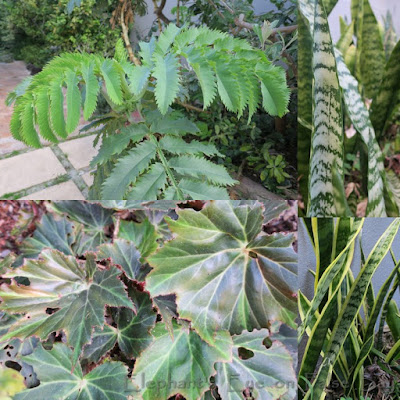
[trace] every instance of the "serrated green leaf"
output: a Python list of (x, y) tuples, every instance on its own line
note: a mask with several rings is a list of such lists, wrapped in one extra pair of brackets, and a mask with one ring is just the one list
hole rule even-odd
[(238, 182), (232, 179), (226, 169), (221, 165), (215, 164), (203, 158), (192, 156), (185, 156), (173, 157), (169, 160), (169, 166), (181, 175), (191, 176), (197, 178), (203, 178), (216, 184), (227, 185), (233, 185)]
[(167, 183), (167, 176), (164, 168), (161, 163), (156, 163), (151, 166), (148, 172), (145, 172), (137, 181), (133, 189), (127, 193), (127, 199), (132, 200), (146, 199), (147, 200), (157, 200), (160, 190), (162, 191)]
[(144, 400), (165, 400), (178, 393), (188, 400), (196, 400), (208, 389), (210, 377), (215, 374), (214, 363), (228, 361), (231, 357), (232, 340), (229, 334), (223, 330), (215, 333), (215, 346), (211, 347), (205, 342), (192, 330), (174, 323), (173, 328), (173, 340), (164, 324), (158, 323), (152, 332), (154, 340), (136, 361), (133, 373), (135, 380), (139, 384), (141, 377), (145, 377), (146, 382), (197, 382), (197, 384), (185, 385), (159, 385), (142, 387), (141, 393), (137, 393), (135, 398), (140, 398)]
[[(296, 375), (293, 364), (293, 359), (287, 347), (281, 341), (273, 340), (271, 345), (268, 349), (262, 342), (271, 335), (267, 329), (262, 330), (250, 332), (244, 332), (240, 335), (233, 336), (233, 360), (229, 363), (217, 363), (216, 368), (217, 373), (215, 382), (218, 387), (218, 391), (222, 399), (231, 400), (241, 400), (245, 391), (250, 390), (254, 398), (261, 400), (269, 400), (274, 399), (291, 400), (296, 398), (297, 390), (297, 382)], [(250, 358), (244, 360), (241, 356), (244, 349), (249, 352)]]
[(225, 188), (213, 186), (204, 182), (197, 181), (186, 179), (182, 179), (179, 183), (179, 187), (185, 195), (189, 196), (190, 199), (199, 200), (207, 200), (211, 199), (216, 200), (229, 200), (229, 194)]
[(154, 133), (166, 134), (175, 135), (184, 135), (188, 133), (194, 134), (199, 132), (197, 125), (187, 118), (172, 119), (170, 116), (162, 116), (155, 120), (150, 127), (150, 131)]
[(94, 73), (94, 62), (92, 62), (82, 68), (82, 77), (86, 85), (84, 107), (84, 117), (87, 121), (91, 117), (95, 110), (97, 106), (97, 102), (98, 96), (100, 90), (100, 86), (97, 78)]
[(289, 92), (287, 87), (285, 71), (281, 67), (277, 67), (272, 65), (265, 66), (267, 65), (258, 64), (256, 68), (256, 72), (260, 79), (261, 83), (261, 90), (263, 97), (263, 107), (270, 115), (281, 117), (288, 112)]
[(34, 117), (35, 113), (31, 103), (26, 103), (22, 109), (21, 120), (21, 128), (20, 133), (24, 140), (27, 144), (33, 147), (40, 148), (41, 146), (39, 138), (34, 123)]
[(155, 96), (158, 107), (160, 111), (164, 116), (167, 113), (168, 109), (178, 94), (180, 85), (179, 64), (176, 56), (170, 53), (165, 56), (157, 53), (155, 53), (153, 57), (154, 63), (154, 68), (152, 72), (153, 77), (156, 79), (155, 88)]
[(119, 105), (123, 103), (123, 99), (121, 85), (121, 77), (119, 72), (115, 65), (115, 61), (106, 59), (101, 66), (101, 70), (106, 86), (107, 92), (112, 100), (115, 104)]
[(160, 236), (156, 231), (154, 226), (147, 217), (143, 222), (137, 223), (132, 221), (128, 221), (120, 220), (120, 228), (118, 233), (118, 237), (124, 239), (131, 241), (134, 243), (143, 258), (147, 257), (151, 254), (154, 253), (158, 246), (157, 240)]
[(128, 60), (128, 54), (123, 41), (122, 38), (119, 38), (116, 43), (115, 48), (114, 59), (120, 63)]
[(129, 289), (128, 293), (134, 305), (135, 311), (125, 308), (112, 308), (110, 313), (116, 327), (106, 325), (104, 329), (96, 328), (93, 335), (92, 342), (85, 347), (83, 353), (83, 358), (93, 362), (98, 362), (100, 358), (114, 347), (116, 343), (125, 355), (129, 358), (138, 357), (143, 350), (151, 343), (152, 339), (149, 330), (154, 327), (156, 321), (157, 315), (153, 308), (152, 300), (147, 292), (139, 291), (133, 284)]
[(63, 213), (71, 219), (80, 223), (75, 230), (75, 234), (76, 238), (74, 247), (74, 251), (77, 255), (81, 255), (87, 251), (95, 251), (98, 246), (110, 240), (105, 236), (105, 229), (113, 222), (111, 217), (113, 212), (105, 209), (98, 205), (82, 201), (71, 201), (56, 201), (51, 204), (52, 208), (61, 213)]
[(67, 115), (66, 130), (67, 134), (73, 133), (79, 124), (81, 103), (81, 95), (78, 86), (78, 78), (75, 72), (69, 69), (66, 73), (67, 97)]
[(98, 398), (106, 400), (125, 400), (129, 394), (133, 393), (133, 387), (127, 377), (127, 369), (121, 362), (107, 362), (95, 368), (88, 374), (84, 376), (80, 365), (71, 364), (72, 352), (65, 344), (56, 343), (51, 351), (44, 350), (42, 346), (38, 347), (33, 354), (23, 357), (23, 360), (32, 365), (41, 383), (38, 387), (26, 390), (14, 396), (15, 400), (41, 400), (45, 398), (54, 398), (55, 394), (59, 399), (73, 399), (88, 400)]
[(127, 189), (128, 185), (135, 181), (142, 171), (148, 167), (151, 161), (155, 157), (156, 151), (156, 145), (148, 140), (138, 145), (134, 148), (124, 157), (120, 159), (109, 176), (104, 183), (102, 193), (103, 199), (122, 199)]
[(223, 156), (216, 148), (214, 144), (210, 143), (205, 143), (194, 140), (187, 142), (182, 139), (178, 137), (165, 136), (160, 139), (159, 143), (162, 149), (174, 154), (191, 154), (202, 153), (208, 156), (217, 155), (223, 158)]
[(128, 76), (130, 81), (130, 87), (132, 91), (135, 95), (139, 95), (145, 88), (149, 80), (150, 74), (151, 74), (151, 70), (148, 66), (142, 65), (140, 66), (135, 66), (132, 70)]
[(23, 241), (20, 247), (20, 250), (24, 257), (36, 258), (44, 248), (56, 249), (67, 255), (75, 255), (72, 246), (75, 240), (75, 236), (73, 230), (73, 224), (64, 218), (57, 221), (51, 214), (44, 214), (40, 222), (36, 226), (35, 232), (32, 237), (29, 237)]
[(238, 77), (230, 70), (229, 66), (222, 63), (218, 63), (216, 67), (217, 86), (219, 95), (223, 103), (229, 111), (236, 112), (239, 108), (239, 100), (238, 91), (239, 93)]
[(139, 55), (140, 55), (142, 59), (143, 65), (147, 66), (151, 68), (153, 65), (152, 57), (155, 50), (156, 44), (156, 39), (153, 35), (149, 42), (142, 42), (144, 41), (139, 42), (140, 52), (139, 50)]
[(40, 133), (42, 137), (54, 143), (59, 143), (56, 137), (53, 133), (52, 129), (50, 125), (50, 118), (49, 111), (50, 101), (49, 96), (47, 90), (41, 90), (37, 95), (36, 99), (36, 103), (37, 119)]
[[(13, 283), (8, 286), (1, 286), (2, 310), (19, 313), (30, 313), (27, 318), (16, 322), (2, 340), (14, 337), (24, 338), (35, 334), (44, 339), (52, 332), (62, 329), (66, 332), (69, 345), (75, 348), (73, 362), (75, 364), (84, 345), (90, 341), (92, 328), (104, 325), (104, 309), (106, 305), (131, 307), (132, 303), (127, 296), (122, 283), (118, 278), (120, 271), (114, 267), (101, 270), (93, 270), (94, 258), (88, 256), (85, 266), (80, 265), (75, 258), (54, 250), (43, 250), (40, 261), (27, 259), (22, 267), (13, 270), (4, 275), (9, 278), (24, 277), (29, 279), (30, 285), (26, 286)], [(49, 308), (57, 310), (51, 316), (45, 312)]]
[(21, 126), (22, 128), (21, 121), (21, 113), (23, 109), (24, 108), (20, 105), (15, 105), (14, 108), (10, 123), (10, 131), (14, 139), (21, 141), (23, 140), (21, 133)]
[(180, 28), (175, 25), (170, 23), (171, 24), (168, 24), (167, 28), (163, 30), (158, 39), (156, 47), (162, 56), (164, 56), (166, 52), (167, 52), (174, 41), (175, 37), (179, 34), (180, 30)]
[(98, 247), (98, 257), (101, 259), (110, 259), (113, 264), (119, 265), (130, 279), (142, 281), (145, 275), (148, 270), (145, 266), (144, 268), (140, 262), (141, 254), (135, 246), (133, 242), (123, 239), (115, 239), (112, 244), (104, 244)]
[(192, 210), (178, 210), (178, 221), (168, 220), (170, 229), (175, 235), (175, 239), (167, 243), (156, 253), (147, 259), (153, 269), (146, 279), (146, 287), (153, 296), (176, 293), (179, 316), (191, 321), (192, 325), (201, 336), (210, 343), (214, 342), (213, 335), (217, 329), (227, 329), (232, 333), (241, 333), (243, 329), (251, 330), (265, 328), (271, 320), (281, 320), (289, 323), (286, 313), (294, 313), (297, 309), (293, 296), (297, 284), (296, 271), (296, 256), (291, 246), (293, 237), (279, 234), (266, 236), (261, 233), (262, 219), (262, 208), (260, 203), (254, 202), (236, 206), (234, 201), (214, 201), (209, 203), (199, 212)]
[(65, 138), (67, 137), (65, 122), (64, 111), (64, 97), (62, 87), (64, 79), (60, 80), (56, 80), (50, 84), (50, 117), (53, 129), (60, 137)]
[(112, 158), (113, 155), (121, 153), (127, 147), (130, 142), (136, 143), (142, 140), (148, 133), (148, 128), (143, 124), (133, 124), (123, 129), (122, 128), (120, 133), (114, 134), (107, 137), (103, 140), (100, 148), (98, 153), (91, 161), (90, 165), (93, 167), (98, 164), (103, 164)]
[(204, 62), (196, 63), (191, 64), (193, 69), (195, 72), (200, 84), (202, 90), (203, 98), (203, 108), (207, 108), (213, 101), (216, 95), (217, 89), (216, 84), (216, 80), (215, 75), (212, 68), (208, 63)]

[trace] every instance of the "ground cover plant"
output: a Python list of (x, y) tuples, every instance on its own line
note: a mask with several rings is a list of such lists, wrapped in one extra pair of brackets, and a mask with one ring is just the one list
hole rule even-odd
[(348, 23), (341, 19), (342, 35), (337, 43), (333, 45), (329, 29), (327, 17), (338, 1), (320, 0), (301, 0), (299, 18), (299, 117), (298, 160), (300, 180), (300, 190), (304, 205), (304, 212), (309, 216), (362, 216), (379, 217), (399, 215), (399, 190), (396, 141), (399, 85), (399, 67), (398, 60), (400, 48), (388, 18), (385, 30), (379, 26), (368, 0), (352, 0), (352, 20)]
[(20, 230), (26, 223), (14, 222), (11, 245), (0, 265), (0, 371), (19, 371), (28, 389), (14, 395), (14, 399), (44, 399), (56, 393), (59, 399), (97, 398), (114, 399), (138, 398), (143, 399), (294, 399), (296, 395), (295, 365), (297, 356), (296, 333), (296, 254), (293, 249), (293, 233), (266, 233), (268, 225), (287, 208), (286, 202), (220, 201), (181, 203), (170, 202), (104, 201), (100, 205), (76, 200), (37, 204), (32, 216), (24, 217), (36, 226), (32, 234), (19, 242)]
[[(393, 250), (398, 247), (399, 218), (390, 219), (390, 224), (374, 246), (369, 255), (364, 253), (360, 239), (363, 229), (364, 219), (344, 218), (335, 220), (331, 218), (305, 218), (303, 222), (308, 232), (315, 251), (316, 269), (312, 273), (314, 280), (314, 296), (309, 300), (300, 290), (299, 295), (299, 307), (301, 322), (299, 329), (299, 339), (306, 342), (305, 351), (299, 366), (299, 398), (318, 400), (323, 399), (335, 399), (346, 396), (351, 399), (369, 398), (379, 400), (385, 399), (392, 400), (398, 399), (400, 394), (400, 341), (399, 332), (400, 316), (398, 308), (393, 299), (394, 294), (400, 290), (400, 261), (396, 259)], [(377, 293), (373, 290), (372, 277), (382, 271), (381, 262), (388, 253), (392, 256), (393, 266), (390, 274)], [(361, 259), (355, 258), (355, 246), (358, 240), (361, 248)], [(360, 272), (354, 275), (351, 269), (360, 265)]]

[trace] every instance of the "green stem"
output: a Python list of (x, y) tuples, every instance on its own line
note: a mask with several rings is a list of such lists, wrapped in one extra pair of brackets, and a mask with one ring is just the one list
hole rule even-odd
[(163, 153), (161, 148), (159, 146), (158, 142), (154, 136), (150, 134), (150, 138), (157, 147), (157, 153), (169, 179), (172, 184), (175, 188), (177, 192), (178, 198), (180, 200), (185, 200), (183, 194), (176, 181), (171, 170), (168, 165), (167, 161)]

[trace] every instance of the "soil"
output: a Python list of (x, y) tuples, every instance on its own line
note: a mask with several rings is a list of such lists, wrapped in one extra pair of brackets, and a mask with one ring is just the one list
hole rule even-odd
[(24, 238), (30, 235), (35, 229), (36, 222), (40, 219), (45, 210), (43, 202), (8, 200), (0, 200), (0, 257), (4, 257), (11, 252), (14, 252), (18, 253), (18, 246)]

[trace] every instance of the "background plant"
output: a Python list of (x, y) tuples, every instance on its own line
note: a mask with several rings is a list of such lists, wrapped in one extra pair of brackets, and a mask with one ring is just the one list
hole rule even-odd
[[(392, 300), (395, 293), (399, 289), (400, 275), (399, 261), (395, 258), (392, 247), (400, 225), (400, 218), (393, 219), (368, 256), (364, 254), (361, 243), (361, 260), (355, 259), (354, 254), (355, 244), (361, 236), (364, 219), (341, 218), (336, 220), (329, 218), (308, 218), (303, 220), (315, 250), (316, 268), (312, 273), (314, 278), (314, 297), (310, 300), (300, 291), (299, 296), (299, 309), (302, 322), (299, 331), (299, 340), (303, 339), (307, 342), (299, 373), (299, 398), (319, 400), (326, 398), (336, 398), (342, 394), (357, 399), (363, 396), (375, 398), (397, 399), (399, 395), (400, 356), (397, 327), (400, 322), (400, 316)], [(393, 261), (393, 268), (387, 279), (376, 294), (372, 286), (372, 278), (375, 273), (379, 273), (379, 267), (385, 255), (390, 253)], [(360, 263), (360, 273), (354, 277), (351, 268)], [(375, 379), (378, 375), (385, 383), (385, 391)], [(385, 324), (389, 325), (391, 332), (390, 339), (385, 334)], [(370, 379), (372, 388), (368, 388)]]
[[(100, 390), (106, 399), (126, 399), (129, 394), (145, 399), (166, 399), (179, 393), (187, 399), (230, 399), (232, 395), (244, 399), (248, 394), (258, 398), (296, 398), (294, 365), (296, 357), (294, 287), (296, 280), (296, 257), (292, 248), (293, 236), (279, 233), (267, 235), (261, 231), (266, 223), (279, 215), (286, 205), (282, 202), (269, 203), (216, 201), (176, 204), (172, 202), (147, 203), (123, 201), (104, 201), (102, 205), (76, 201), (64, 201), (48, 204), (51, 211), (44, 214), (32, 236), (23, 241), (17, 250), (18, 255), (10, 254), (0, 263), (1, 289), (0, 318), (2, 322), (0, 359), (7, 367), (21, 371), (28, 389), (13, 398), (39, 399), (56, 390), (60, 397), (77, 396), (95, 396)], [(201, 383), (178, 388), (161, 383), (169, 381)], [(146, 382), (153, 381), (159, 386), (140, 387), (141, 392), (136, 392), (144, 373)], [(230, 388), (227, 384), (231, 373), (240, 374)], [(250, 388), (247, 383), (255, 380), (261, 385)], [(193, 253), (190, 259), (181, 255), (186, 252)], [(213, 289), (218, 296), (207, 294)], [(189, 295), (193, 302), (184, 301)], [(197, 269), (197, 279), (192, 278)]]
[(39, 1), (35, 0), (21, 1), (1, 0), (0, 5), (0, 23), (4, 34), (0, 40), (0, 48), (12, 54), (15, 59), (21, 59), (40, 69), (53, 57), (63, 52), (72, 51), (99, 52), (104, 55), (113, 55), (116, 41), (121, 35), (120, 28), (111, 29), (109, 21), (113, 8), (119, 1), (107, 0), (102, 1), (88, 0), (68, 14), (67, 9), (68, 0), (51, 0)]
[[(383, 35), (367, 0), (352, 1), (352, 20), (350, 25), (341, 20), (342, 36), (334, 48), (331, 39), (324, 36), (324, 31), (329, 29), (327, 17), (337, 1), (305, 1), (300, 1), (300, 28), (299, 73), (301, 77), (299, 93), (299, 133), (298, 152), (301, 193), (308, 216), (326, 216), (364, 214), (365, 210), (357, 209), (358, 204), (346, 202), (346, 194), (353, 193), (352, 187), (356, 184), (361, 198), (365, 199), (367, 216), (397, 216), (399, 212), (395, 193), (397, 189), (391, 171), (385, 171), (382, 138), (389, 129), (397, 108), (398, 76), (397, 61), (400, 45), (393, 46), (394, 37), (389, 25), (387, 30), (391, 34)], [(343, 165), (346, 154), (353, 154), (359, 161), (361, 174), (356, 170), (345, 176)], [(323, 110), (327, 101), (335, 111), (326, 115)], [(316, 15), (324, 21), (322, 25), (314, 23)], [(381, 72), (374, 73), (375, 68)], [(321, 52), (314, 51), (323, 48)]]

